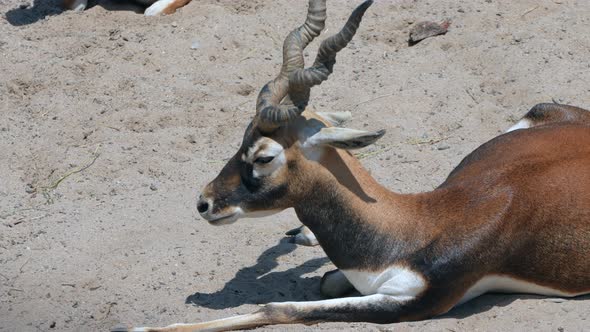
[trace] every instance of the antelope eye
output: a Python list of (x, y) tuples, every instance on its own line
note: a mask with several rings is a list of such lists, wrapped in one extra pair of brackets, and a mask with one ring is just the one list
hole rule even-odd
[(268, 156), (266, 157), (259, 157), (254, 160), (254, 163), (259, 164), (266, 164), (270, 162), (274, 159), (274, 156)]

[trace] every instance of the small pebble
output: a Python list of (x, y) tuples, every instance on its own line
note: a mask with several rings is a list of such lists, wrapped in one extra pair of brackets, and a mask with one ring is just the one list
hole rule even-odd
[(446, 20), (439, 24), (434, 22), (426, 21), (421, 22), (417, 23), (411, 28), (409, 42), (412, 44), (418, 43), (420, 41), (427, 38), (447, 33), (451, 21)]
[(29, 183), (30, 184), (26, 184), (25, 191), (27, 193), (31, 194), (35, 192), (36, 191), (34, 187)]
[(157, 184), (152, 183), (153, 184), (150, 184), (149, 188), (151, 189), (149, 190), (155, 191), (159, 188), (155, 185)]

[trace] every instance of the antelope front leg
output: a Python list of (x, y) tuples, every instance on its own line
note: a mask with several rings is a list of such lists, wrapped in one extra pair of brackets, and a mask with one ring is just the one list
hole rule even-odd
[(308, 227), (304, 226), (300, 226), (300, 227), (290, 230), (284, 234), (288, 235), (286, 236), (291, 236), (293, 243), (300, 245), (307, 246), (315, 246), (320, 245), (313, 233)]
[(335, 298), (342, 297), (347, 294), (355, 290), (354, 286), (352, 285), (343, 273), (339, 270), (334, 270), (325, 273), (322, 278), (320, 284), (320, 291), (321, 295), (327, 298)]
[(254, 313), (206, 322), (191, 324), (175, 324), (165, 327), (159, 328), (143, 327), (130, 330), (136, 332), (166, 332), (225, 331), (241, 329), (249, 329), (265, 325), (278, 324), (292, 324), (301, 323), (306, 325), (322, 322), (355, 322), (390, 323), (397, 322), (403, 319), (411, 309), (411, 319), (421, 319), (429, 317), (432, 308), (427, 305), (431, 302), (415, 301), (398, 301), (394, 296), (379, 294), (365, 296), (307, 302), (296, 302), (270, 303), (260, 310)]

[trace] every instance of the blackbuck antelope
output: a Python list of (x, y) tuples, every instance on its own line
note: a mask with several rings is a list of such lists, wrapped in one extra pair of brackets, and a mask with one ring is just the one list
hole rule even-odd
[[(306, 109), (312, 87), (327, 79), (333, 69), (336, 55), (352, 38), (371, 1), (364, 2), (353, 13), (341, 31), (323, 41), (312, 67), (304, 68), (303, 49), (322, 31), (326, 17), (325, 0), (310, 0), (307, 19), (303, 25), (289, 34), (283, 45), (283, 64), (278, 76), (263, 87), (258, 97), (255, 117), (246, 130), (241, 147), (216, 178), (204, 188), (197, 206), (199, 213), (212, 225), (231, 224), (240, 218), (268, 215), (293, 207), (299, 219), (312, 233), (338, 270), (325, 273), (319, 288), (327, 301), (270, 303), (255, 313), (195, 324), (176, 324), (162, 328), (136, 328), (135, 331), (216, 331), (251, 328), (268, 324), (302, 323), (307, 324), (329, 321), (358, 321), (384, 323), (424, 319), (445, 313), (455, 306), (489, 291), (528, 293), (568, 297), (590, 293), (590, 114), (580, 108), (556, 104), (541, 104), (534, 107), (513, 130), (482, 145), (464, 159), (441, 185), (433, 191), (417, 194), (396, 194), (379, 185), (348, 150), (372, 145), (385, 131), (370, 132), (336, 127), (347, 114), (314, 113)], [(342, 297), (355, 290), (363, 296)]]
[[(165, 14), (170, 14), (174, 13), (177, 9), (184, 6), (192, 0), (134, 0), (132, 1), (142, 6), (148, 7), (144, 10), (144, 15), (149, 16), (155, 16)], [(82, 11), (86, 9), (88, 5), (88, 0), (64, 0), (63, 4), (65, 8), (76, 11)]]

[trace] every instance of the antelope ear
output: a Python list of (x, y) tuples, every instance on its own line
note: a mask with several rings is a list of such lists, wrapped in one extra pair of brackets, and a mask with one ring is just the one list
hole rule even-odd
[(364, 131), (352, 129), (335, 127), (330, 127), (328, 128), (322, 128), (319, 132), (308, 138), (306, 145), (316, 146), (323, 145), (330, 145), (330, 146), (346, 150), (362, 148), (374, 143), (385, 134), (385, 130), (381, 130), (374, 132)]
[(333, 126), (338, 126), (352, 118), (352, 113), (347, 111), (345, 112), (315, 112)]

